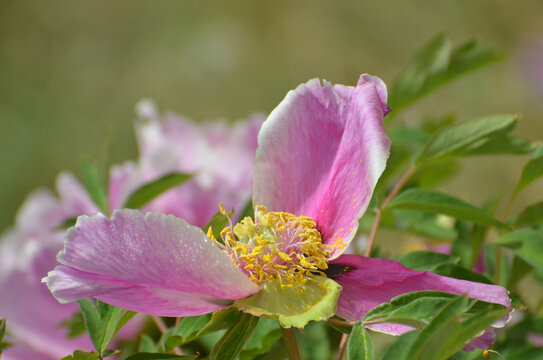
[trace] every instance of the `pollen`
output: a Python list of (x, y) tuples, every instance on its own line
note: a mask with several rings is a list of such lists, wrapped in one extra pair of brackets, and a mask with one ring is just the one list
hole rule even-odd
[[(278, 282), (283, 290), (298, 285), (303, 285), (308, 282), (308, 277), (318, 275), (327, 276), (323, 273), (328, 267), (327, 259), (333, 250), (333, 246), (322, 243), (322, 237), (313, 220), (309, 217), (295, 215), (283, 212), (269, 212), (265, 207), (257, 206), (254, 220), (247, 217), (234, 226), (229, 226), (222, 230), (221, 235), (224, 245), (223, 249), (228, 253), (233, 262), (255, 282), (259, 285), (274, 282)], [(341, 237), (336, 243), (342, 242)]]

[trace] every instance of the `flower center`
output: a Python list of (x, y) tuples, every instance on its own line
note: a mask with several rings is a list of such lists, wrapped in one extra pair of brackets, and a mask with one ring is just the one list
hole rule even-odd
[[(264, 207), (258, 205), (255, 217), (255, 223), (251, 218), (247, 217), (234, 226), (227, 226), (221, 233), (225, 248), (234, 263), (252, 279), (258, 285), (278, 281), (282, 289), (289, 288), (295, 285), (304, 285), (308, 280), (308, 276), (318, 274), (326, 277), (323, 271), (328, 268), (327, 259), (332, 250), (331, 246), (323, 244), (321, 234), (316, 228), (316, 224), (310, 217), (300, 216), (282, 212), (270, 212)], [(212, 233), (208, 232), (208, 236), (212, 238)]]

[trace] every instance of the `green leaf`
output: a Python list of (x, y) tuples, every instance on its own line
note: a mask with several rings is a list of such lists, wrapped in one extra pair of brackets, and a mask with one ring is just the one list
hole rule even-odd
[[(81, 350), (75, 350), (72, 355), (68, 355), (68, 356), (62, 358), (61, 360), (96, 360), (100, 358), (99, 354), (95, 352), (88, 352)], [(102, 358), (105, 357), (113, 355), (118, 353), (118, 351), (111, 350), (107, 350), (102, 353)]]
[(218, 241), (222, 241), (220, 234), (221, 232), (229, 222), (228, 218), (232, 216), (233, 211), (227, 211), (228, 217), (224, 215), (221, 211), (218, 211), (209, 221), (203, 228), (204, 232), (208, 232), (209, 228), (211, 227), (214, 238)]
[(421, 329), (430, 323), (437, 313), (453, 299), (458, 297), (458, 295), (436, 291), (420, 291), (401, 295), (390, 300), (390, 302), (384, 303), (370, 310), (364, 317), (363, 321), (364, 325), (380, 323), (395, 323), (410, 326)]
[(462, 321), (465, 317), (464, 312), (477, 302), (464, 297), (458, 297), (450, 300), (430, 323), (430, 324), (419, 333), (413, 342), (408, 352), (406, 359), (409, 360), (421, 359), (430, 360), (445, 360), (460, 350), (465, 344), (468, 341), (490, 326), (495, 321), (503, 317), (507, 312), (506, 308), (500, 305), (492, 304), (490, 308), (476, 314)]
[(532, 230), (524, 229), (508, 233), (498, 238), (495, 242), (495, 244), (508, 249), (527, 262), (537, 268), (542, 269), (543, 267), (543, 233), (538, 231)]
[(320, 360), (328, 360), (332, 358), (332, 352), (329, 335), (327, 330), (329, 328), (326, 322), (310, 322), (304, 329), (303, 336), (299, 336), (298, 342), (301, 343), (301, 355), (303, 359)]
[(0, 319), (0, 342), (2, 341), (5, 335), (6, 329), (6, 319), (4, 318), (2, 319)]
[(191, 178), (194, 174), (184, 173), (180, 173), (172, 172), (174, 173), (169, 173), (153, 181), (147, 183), (137, 189), (133, 192), (131, 194), (126, 201), (123, 207), (128, 208), (139, 209), (154, 199), (168, 190), (185, 182)]
[(460, 219), (484, 225), (489, 225), (501, 227), (505, 227), (505, 225), (483, 210), (459, 199), (437, 191), (412, 188), (404, 191), (397, 196), (389, 203), (385, 209), (408, 209), (434, 213), (438, 213), (448, 215)]
[(463, 151), (468, 150), (476, 144), (482, 145), (481, 141), (488, 137), (506, 133), (512, 130), (516, 124), (517, 118), (515, 115), (506, 114), (504, 115), (497, 115), (489, 116), (455, 125), (444, 129), (434, 134), (427, 143), (415, 160), (416, 165), (433, 160), (443, 158), (447, 156), (452, 156), (456, 153), (458, 156)]
[(209, 360), (235, 360), (241, 351), (244, 345), (251, 335), (257, 325), (259, 318), (246, 313), (242, 313), (238, 322), (231, 327), (212, 348), (210, 353)]
[(468, 72), (489, 64), (503, 58), (503, 53), (496, 52), (493, 48), (481, 46), (478, 42), (471, 40), (453, 49), (448, 38), (442, 34), (440, 34), (427, 43), (415, 55), (404, 72), (400, 75), (393, 87), (390, 95), (389, 106), (396, 112), (410, 105), (433, 90)]
[(96, 307), (89, 299), (79, 299), (77, 302), (82, 310), (89, 335), (94, 346), (100, 355), (103, 354), (115, 334), (120, 316), (123, 310), (119, 308), (104, 303), (96, 299)]
[(193, 360), (197, 358), (197, 356), (175, 355), (173, 354), (155, 353), (139, 352), (129, 356), (124, 360), (172, 360), (176, 359), (189, 360)]
[(120, 318), (117, 324), (115, 329), (114, 334), (115, 336), (136, 314), (137, 316), (137, 312), (131, 311), (125, 311)]
[[(541, 155), (541, 151), (538, 149), (536, 153), (537, 156), (530, 160), (525, 166), (522, 172), (522, 174), (514, 193), (515, 196), (523, 189), (530, 184), (542, 176), (543, 176), (543, 155)], [(543, 147), (539, 148), (542, 149)]]
[(509, 137), (508, 135), (500, 134), (497, 136), (491, 136), (474, 143), (454, 153), (454, 156), (475, 156), (488, 155), (509, 154), (513, 155), (522, 154), (526, 154), (532, 152), (537, 144), (535, 144), (526, 139), (518, 137)]
[(76, 337), (86, 332), (85, 320), (81, 311), (77, 311), (72, 317), (60, 323), (59, 322), (59, 326), (68, 328), (68, 332), (67, 337), (72, 338)]
[(431, 271), (438, 266), (444, 264), (457, 264), (460, 260), (459, 258), (448, 255), (441, 253), (434, 252), (428, 251), (414, 251), (404, 255), (397, 260), (399, 262), (404, 266), (411, 269), (421, 271)]
[(88, 160), (84, 160), (81, 165), (82, 171), (83, 182), (89, 194), (94, 202), (98, 207), (102, 211), (107, 214), (109, 210), (108, 205), (108, 201), (105, 190), (101, 184), (100, 178), (98, 172), (97, 166)]
[(347, 348), (348, 360), (373, 360), (373, 348), (371, 340), (368, 333), (365, 329), (361, 322), (357, 322), (354, 326), (348, 341)]
[(387, 348), (381, 359), (384, 360), (406, 360), (407, 351), (417, 336), (418, 332), (416, 331), (410, 331), (398, 337), (398, 339), (391, 345)]
[(231, 327), (240, 317), (240, 312), (236, 309), (230, 307), (228, 308), (214, 312), (211, 317), (211, 319), (204, 327), (200, 329), (196, 335), (198, 337), (207, 334), (207, 333), (224, 329)]
[(514, 221), (514, 225), (517, 226), (531, 225), (543, 221), (543, 202), (539, 202), (529, 206), (521, 212), (517, 219)]
[(239, 360), (252, 360), (257, 356), (265, 353), (271, 350), (274, 345), (282, 338), (282, 332), (277, 321), (269, 319), (261, 318), (251, 336), (246, 343), (245, 348), (239, 355)]

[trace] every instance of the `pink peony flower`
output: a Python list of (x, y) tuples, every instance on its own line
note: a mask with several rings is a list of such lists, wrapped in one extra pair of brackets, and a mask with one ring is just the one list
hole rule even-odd
[[(173, 115), (161, 119), (147, 102), (140, 110), (143, 119), (136, 125), (140, 149), (140, 160), (112, 168), (108, 199), (112, 210), (122, 206), (127, 197), (137, 188), (170, 172), (190, 172), (195, 174), (194, 178), (168, 191), (146, 206), (144, 211), (155, 210), (186, 216), (193, 224), (204, 225), (216, 211), (216, 203), (222, 198), (229, 207), (242, 208), (249, 201), (253, 177), (246, 175), (252, 173), (257, 132), (264, 117), (255, 115), (247, 122), (242, 122), (230, 127), (221, 122), (202, 126), (198, 126), (189, 121)], [(64, 230), (60, 229), (64, 222), (80, 215), (90, 215), (100, 212), (82, 185), (70, 173), (61, 173), (57, 179), (57, 190), (59, 198), (47, 190), (39, 190), (31, 194), (18, 213), (14, 230), (7, 232), (0, 241), (0, 290), (3, 294), (0, 298), (0, 317), (6, 317), (9, 340), (15, 344), (4, 351), (3, 357), (9, 360), (48, 359), (57, 359), (72, 353), (74, 349), (92, 350), (93, 346), (87, 336), (70, 339), (66, 339), (67, 329), (59, 327), (58, 323), (71, 317), (79, 309), (76, 304), (61, 304), (53, 298), (45, 285), (41, 284), (41, 278), (57, 264), (56, 255), (63, 246)], [(132, 336), (139, 328), (143, 319), (134, 318), (121, 332), (120, 336)], [(208, 159), (213, 159), (223, 167), (208, 167)]]
[[(342, 254), (356, 233), (359, 220), (367, 207), (378, 179), (385, 167), (391, 145), (382, 127), (383, 116), (388, 112), (386, 87), (379, 78), (363, 74), (356, 87), (334, 85), (314, 79), (290, 92), (264, 123), (259, 134), (254, 174), (253, 197), (255, 220), (248, 218), (221, 231), (222, 242), (178, 217), (157, 212), (145, 213), (133, 210), (117, 210), (110, 219), (102, 215), (80, 217), (75, 227), (68, 231), (64, 248), (58, 255), (59, 265), (45, 278), (50, 290), (59, 301), (68, 302), (84, 297), (93, 297), (126, 309), (163, 316), (189, 316), (202, 314), (232, 306), (255, 315), (278, 319), (283, 327), (303, 327), (308, 321), (325, 319), (336, 313), (350, 321), (360, 320), (368, 310), (400, 294), (420, 290), (439, 290), (510, 306), (507, 290), (501, 287), (464, 281), (408, 269), (391, 260)], [(409, 327), (393, 324), (375, 324), (370, 328), (393, 334), (408, 331)], [(332, 276), (334, 268), (344, 270)]]

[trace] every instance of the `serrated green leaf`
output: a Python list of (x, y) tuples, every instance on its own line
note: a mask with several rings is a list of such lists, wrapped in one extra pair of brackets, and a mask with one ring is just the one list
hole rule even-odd
[(441, 253), (434, 252), (428, 251), (415, 251), (404, 255), (397, 260), (399, 262), (404, 266), (414, 270), (423, 271), (431, 271), (435, 268), (440, 265), (449, 263), (452, 264), (457, 264), (460, 260), (459, 258), (448, 255)]
[(147, 183), (137, 189), (133, 192), (131, 194), (126, 201), (123, 207), (128, 208), (139, 209), (154, 199), (168, 190), (185, 182), (191, 178), (194, 174), (171, 172), (153, 181)]
[(156, 353), (152, 353), (140, 352), (131, 355), (124, 360), (172, 360), (176, 359), (185, 360), (193, 360), (197, 358), (197, 356), (177, 355), (172, 354)]
[(347, 348), (347, 354), (349, 360), (373, 360), (373, 347), (371, 339), (368, 333), (364, 327), (361, 322), (357, 322), (352, 329), (351, 334), (348, 341)]
[(389, 106), (396, 112), (412, 104), (435, 89), (453, 80), (462, 75), (481, 67), (502, 59), (504, 55), (489, 47), (484, 47), (474, 40), (469, 41), (453, 49), (448, 38), (441, 33), (423, 46), (415, 55), (404, 72), (400, 75), (393, 87), (390, 95)]
[(81, 164), (83, 182), (89, 194), (94, 202), (103, 213), (108, 214), (109, 209), (108, 206), (108, 201), (105, 190), (101, 183), (97, 167), (91, 161), (85, 160)]
[(472, 149), (473, 145), (482, 146), (485, 138), (498, 135), (502, 135), (510, 131), (514, 128), (517, 119), (515, 115), (505, 114), (503, 115), (497, 115), (489, 116), (455, 125), (444, 129), (434, 134), (428, 141), (426, 145), (419, 154), (415, 160), (415, 164), (421, 164), (433, 160), (455, 155), (460, 155), (463, 151)]
[(508, 233), (499, 237), (495, 242), (495, 244), (510, 250), (528, 263), (540, 269), (543, 269), (543, 233), (538, 231), (532, 230), (524, 229)]
[(246, 313), (242, 313), (238, 322), (231, 327), (212, 348), (210, 353), (209, 360), (235, 360), (241, 351), (247, 340), (248, 340), (258, 323), (259, 318)]
[(529, 206), (521, 212), (514, 222), (514, 225), (517, 226), (531, 225), (539, 222), (543, 222), (543, 201)]
[[(543, 156), (541, 155), (530, 160), (525, 166), (522, 172), (522, 174), (514, 194), (516, 195), (527, 186), (535, 181), (543, 175)], [(539, 154), (539, 150), (538, 152), (535, 154)]]
[(505, 227), (505, 225), (483, 210), (455, 197), (437, 191), (412, 188), (404, 191), (397, 196), (387, 205), (386, 210), (395, 209), (408, 209), (448, 215), (459, 219), (469, 221), (480, 224), (501, 227)]

